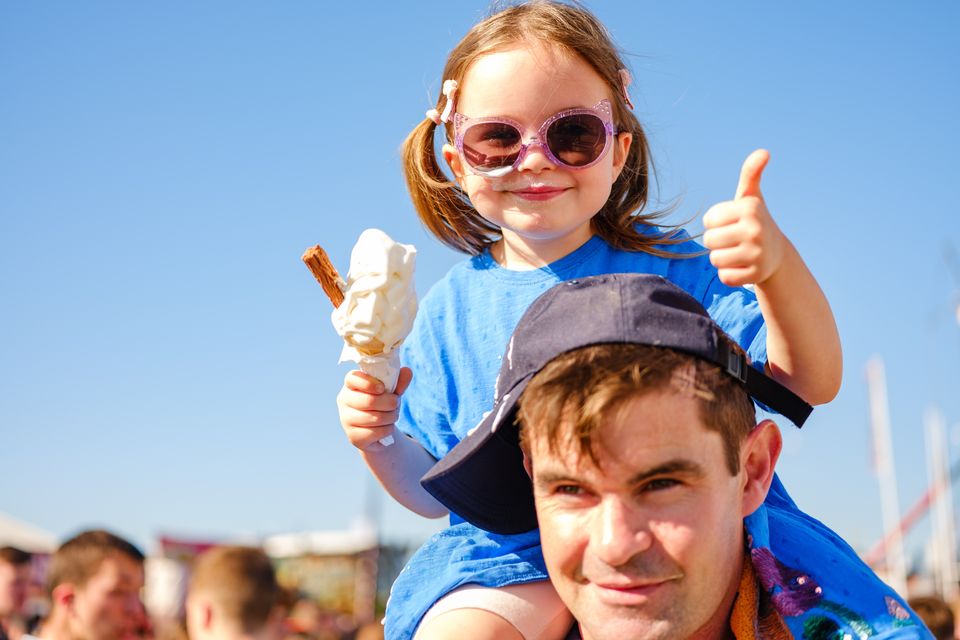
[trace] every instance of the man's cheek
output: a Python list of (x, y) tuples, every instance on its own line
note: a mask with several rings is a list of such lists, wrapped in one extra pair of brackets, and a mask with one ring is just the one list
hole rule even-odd
[(548, 503), (542, 503), (537, 510), (544, 556), (550, 571), (555, 571), (567, 574), (579, 565), (585, 543), (585, 528), (581, 520), (577, 515), (561, 509)]

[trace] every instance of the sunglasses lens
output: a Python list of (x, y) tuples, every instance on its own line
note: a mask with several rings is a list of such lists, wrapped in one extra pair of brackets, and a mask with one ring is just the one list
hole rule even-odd
[(522, 144), (522, 136), (520, 131), (510, 124), (499, 122), (487, 122), (470, 126), (463, 134), (463, 153), (464, 157), (471, 167), (482, 172), (494, 171), (506, 167), (511, 167), (519, 154)]
[(563, 163), (572, 167), (580, 167), (594, 162), (604, 150), (606, 145), (606, 131), (604, 123), (598, 116), (591, 114), (575, 114), (562, 117), (558, 119), (550, 125), (546, 134), (546, 142), (554, 156)]

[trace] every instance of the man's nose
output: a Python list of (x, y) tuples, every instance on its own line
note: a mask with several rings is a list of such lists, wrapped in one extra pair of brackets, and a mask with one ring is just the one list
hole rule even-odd
[(528, 171), (534, 173), (538, 173), (544, 170), (557, 168), (556, 166), (550, 159), (545, 150), (545, 143), (534, 137), (527, 144), (525, 153), (518, 168), (521, 171)]
[(620, 566), (625, 564), (638, 554), (649, 549), (652, 544), (652, 538), (646, 517), (637, 509), (618, 498), (605, 498), (599, 508), (590, 536), (590, 544), (595, 556), (609, 566)]

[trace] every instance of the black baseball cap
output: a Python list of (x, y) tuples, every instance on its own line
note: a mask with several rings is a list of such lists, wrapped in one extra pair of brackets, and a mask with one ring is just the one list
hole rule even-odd
[(523, 466), (516, 415), (517, 402), (532, 377), (557, 356), (585, 346), (614, 343), (633, 343), (676, 349), (715, 364), (742, 384), (749, 395), (801, 427), (813, 408), (794, 393), (750, 365), (740, 349), (731, 346), (734, 342), (720, 329), (697, 300), (661, 276), (645, 274), (607, 274), (562, 282), (538, 297), (521, 318), (511, 337), (497, 380), (494, 406), (478, 425), (420, 480), (423, 487), (452, 511), (474, 525), (493, 533), (514, 534), (537, 528), (531, 481)]

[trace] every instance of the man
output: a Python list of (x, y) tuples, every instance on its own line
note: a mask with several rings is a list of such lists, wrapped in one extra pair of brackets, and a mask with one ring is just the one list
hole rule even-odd
[(144, 555), (137, 547), (115, 534), (102, 530), (88, 530), (75, 536), (61, 545), (51, 558), (47, 582), (52, 609), (35, 635), (43, 640), (133, 640), (143, 622), (143, 606), (139, 595), (144, 583)]
[[(746, 363), (743, 352), (719, 330), (696, 300), (658, 276), (620, 274), (594, 277), (559, 285), (538, 299), (518, 324), (502, 364), (493, 412), (422, 480), (425, 487), (453, 511), (476, 525), (501, 533), (517, 533), (539, 525), (545, 562), (553, 585), (580, 625), (570, 635), (594, 640), (644, 638), (694, 639), (748, 638), (929, 638), (927, 632), (898, 596), (881, 582), (832, 531), (798, 510), (773, 474), (782, 442), (777, 425), (768, 419), (756, 424), (751, 395), (801, 425), (811, 409), (799, 398)], [(792, 569), (803, 556), (822, 569), (814, 575)], [(773, 537), (784, 554), (774, 555), (770, 545)]]
[(0, 640), (15, 639), (16, 629), (11, 629), (12, 625), (20, 625), (23, 621), (19, 618), (22, 614), (30, 575), (31, 561), (31, 555), (17, 547), (5, 546), (0, 549)]
[(226, 546), (212, 549), (202, 554), (195, 563), (186, 599), (186, 617), (188, 634), (191, 640), (278, 640), (283, 636), (283, 609), (280, 603), (280, 591), (270, 559), (260, 549), (235, 546)]

